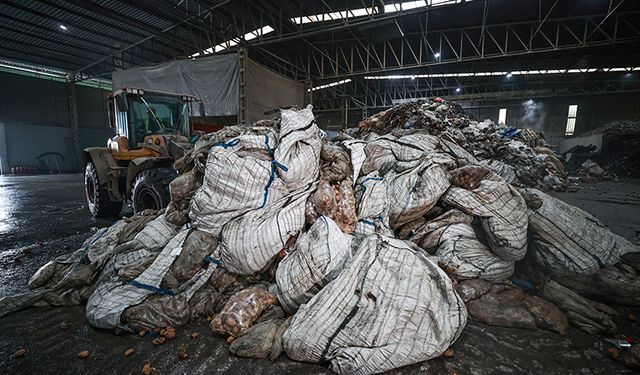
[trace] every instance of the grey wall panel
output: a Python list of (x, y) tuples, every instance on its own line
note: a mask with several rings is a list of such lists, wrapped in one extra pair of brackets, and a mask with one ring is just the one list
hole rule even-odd
[(51, 126), (28, 125), (22, 124), (12, 124), (5, 127), (7, 142), (8, 159), (11, 166), (20, 165), (38, 165), (38, 156), (43, 154), (52, 152), (59, 153), (65, 159), (61, 162), (60, 166), (63, 171), (73, 171), (75, 167), (71, 145), (71, 129)]
[(69, 126), (69, 114), (65, 83), (1, 72), (0, 77), (0, 119), (8, 124), (22, 124), (56, 126), (64, 127)]
[(89, 87), (80, 86), (76, 85), (76, 94), (78, 109), (78, 123), (80, 128), (96, 128), (101, 129), (108, 128), (107, 107), (107, 91)]
[[(0, 123), (4, 124), (6, 147), (4, 151), (6, 162), (9, 166), (26, 165), (39, 165), (38, 156), (50, 152), (59, 153), (65, 159), (60, 161), (60, 168), (66, 172), (76, 171), (74, 158), (67, 89), (67, 83), (8, 73), (0, 72)], [(106, 105), (106, 94), (104, 90), (76, 85), (78, 106), (79, 140), (80, 147), (105, 146), (107, 138), (115, 133), (107, 126)]]

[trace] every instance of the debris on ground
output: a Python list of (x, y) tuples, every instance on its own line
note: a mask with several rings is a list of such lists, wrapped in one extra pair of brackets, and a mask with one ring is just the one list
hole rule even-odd
[(602, 179), (606, 172), (603, 168), (591, 159), (587, 159), (586, 161), (581, 164), (581, 167), (583, 176), (583, 180), (592, 181)]
[[(468, 318), (489, 324), (566, 334), (570, 324), (590, 333), (616, 334), (615, 311), (605, 303), (640, 305), (640, 248), (606, 229), (594, 216), (549, 196), (545, 191), (574, 189), (576, 182), (567, 178), (564, 164), (547, 145), (541, 133), (472, 120), (457, 104), (439, 98), (397, 106), (372, 116), (331, 141), (316, 125), (311, 108), (281, 110), (278, 118), (255, 126), (231, 126), (203, 136), (174, 166), (180, 174), (170, 185), (172, 201), (166, 210), (142, 212), (96, 231), (77, 251), (55, 258), (37, 271), (29, 281), (30, 292), (0, 299), (0, 316), (31, 306), (86, 304), (86, 318), (92, 326), (150, 335), (155, 346), (172, 339), (190, 320), (208, 318), (213, 334), (226, 335), (230, 352), (240, 357), (277, 359), (282, 353), (295, 360), (324, 363), (337, 373), (373, 374), (442, 356), (449, 358)], [(632, 367), (636, 357), (622, 353), (620, 360)], [(179, 347), (178, 358), (188, 358), (186, 347)], [(142, 373), (157, 371), (147, 362)], [(599, 172), (595, 165), (587, 166), (592, 174)]]
[(150, 363), (145, 363), (143, 367), (142, 372), (145, 375), (149, 375), (156, 371), (156, 368), (152, 367)]

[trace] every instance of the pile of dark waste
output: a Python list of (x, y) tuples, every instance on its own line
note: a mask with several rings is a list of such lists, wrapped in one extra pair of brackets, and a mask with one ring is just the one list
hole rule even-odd
[(210, 319), (213, 334), (228, 336), (229, 350), (237, 356), (274, 359), (283, 354), (294, 360), (327, 364), (335, 373), (374, 374), (441, 356), (463, 332), (468, 318), (499, 326), (548, 330), (563, 336), (572, 325), (590, 333), (614, 335), (617, 331), (609, 304), (640, 305), (639, 248), (613, 233), (591, 215), (522, 182), (543, 186), (537, 171), (555, 164), (523, 142), (497, 139), (495, 124), (471, 122), (455, 104), (436, 99), (424, 103), (399, 106), (374, 116), (338, 140), (330, 141), (315, 123), (312, 108), (282, 110), (277, 118), (248, 127), (234, 126), (200, 137), (192, 150), (174, 164), (179, 176), (170, 184), (171, 202), (165, 211), (140, 213), (96, 232), (76, 251), (52, 260), (35, 273), (29, 282), (30, 292), (0, 299), (0, 316), (31, 306), (86, 304), (86, 318), (93, 327), (139, 332), (172, 333), (194, 319)]
[(566, 191), (568, 186), (564, 165), (547, 144), (543, 134), (529, 129), (519, 129), (496, 124), (490, 120), (476, 121), (466, 114), (459, 105), (439, 98), (434, 98), (423, 101), (398, 105), (365, 119), (358, 125), (355, 136), (366, 139), (372, 136), (380, 136), (388, 134), (398, 137), (416, 133), (425, 133), (437, 136), (451, 144), (453, 148), (461, 148), (471, 155), (468, 162), (476, 164), (480, 163), (499, 175), (516, 187), (532, 187), (544, 190)]
[(593, 160), (601, 166), (607, 174), (618, 177), (632, 177), (636, 178), (640, 177), (640, 120), (628, 121), (614, 121), (583, 134), (577, 136), (582, 137), (603, 134), (602, 152), (598, 155), (590, 156)]

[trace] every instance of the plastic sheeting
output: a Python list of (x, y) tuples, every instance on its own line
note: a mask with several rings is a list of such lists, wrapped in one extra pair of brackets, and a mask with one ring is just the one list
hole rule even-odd
[(238, 114), (239, 100), (239, 85), (238, 58), (236, 54), (210, 56), (196, 59), (175, 60), (151, 66), (137, 67), (125, 70), (116, 71), (112, 72), (112, 82), (114, 91), (125, 87), (131, 87), (180, 94), (189, 94), (202, 101), (202, 108), (194, 107), (195, 116), (229, 116)]
[(283, 76), (247, 58), (246, 69), (246, 75), (247, 119), (250, 124), (261, 119), (270, 119), (274, 115), (273, 111), (285, 106), (292, 106), (303, 107), (305, 96), (305, 87), (304, 83), (293, 80)]
[(439, 356), (459, 337), (466, 323), (467, 313), (463, 302), (454, 289), (451, 281), (446, 274), (420, 250), (410, 246), (405, 242), (388, 237), (370, 236), (361, 243), (352, 262), (331, 282), (296, 313), (283, 337), (284, 347), (288, 356), (295, 360), (314, 362), (328, 361), (332, 370), (341, 374), (372, 374), (423, 361)]
[[(239, 90), (240, 78), (238, 54), (225, 54), (192, 59), (176, 60), (160, 64), (112, 72), (113, 89), (117, 90), (126, 87), (132, 87), (179, 94), (189, 94), (202, 101), (201, 105), (194, 105), (194, 116), (233, 116), (238, 114), (240, 103)], [(281, 107), (294, 106), (302, 107), (305, 99), (305, 87), (304, 83), (287, 78), (247, 58), (245, 76), (246, 115), (248, 123), (273, 117), (274, 111)]]

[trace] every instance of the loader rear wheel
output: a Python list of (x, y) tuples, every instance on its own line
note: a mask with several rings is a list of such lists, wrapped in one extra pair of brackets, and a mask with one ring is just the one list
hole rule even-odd
[(118, 201), (111, 201), (109, 195), (107, 184), (100, 184), (98, 177), (97, 171), (93, 163), (89, 162), (86, 166), (85, 171), (85, 193), (89, 210), (92, 216), (97, 217), (115, 217), (120, 213), (122, 206), (122, 202)]
[(133, 184), (132, 197), (134, 212), (138, 213), (146, 209), (160, 210), (168, 205), (170, 201), (169, 187), (169, 183), (176, 177), (176, 173), (171, 168), (153, 168), (140, 172), (137, 176)]

